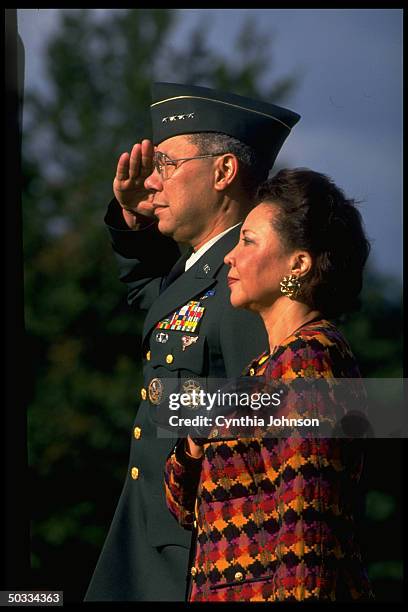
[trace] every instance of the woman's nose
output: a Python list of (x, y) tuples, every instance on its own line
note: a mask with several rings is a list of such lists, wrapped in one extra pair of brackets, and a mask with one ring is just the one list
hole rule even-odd
[(234, 264), (234, 258), (235, 246), (234, 249), (232, 249), (229, 253), (228, 252), (224, 258), (224, 263), (230, 266), (233, 266)]

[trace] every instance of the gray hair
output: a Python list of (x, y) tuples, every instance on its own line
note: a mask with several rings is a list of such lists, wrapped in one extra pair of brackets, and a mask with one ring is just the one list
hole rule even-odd
[(270, 170), (269, 163), (264, 160), (253, 148), (239, 140), (226, 134), (215, 132), (202, 132), (188, 135), (191, 143), (197, 146), (199, 150), (198, 154), (217, 153), (232, 153), (237, 157), (239, 164), (239, 175), (242, 187), (247, 196), (252, 200), (259, 185), (267, 179)]

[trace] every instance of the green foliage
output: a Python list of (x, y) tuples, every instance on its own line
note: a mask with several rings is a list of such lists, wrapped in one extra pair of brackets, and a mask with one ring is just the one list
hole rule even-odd
[[(260, 36), (249, 20), (235, 42), (236, 62), (228, 62), (215, 48), (209, 48), (206, 33), (211, 27), (210, 21), (191, 32), (182, 46), (175, 46), (173, 32), (180, 14), (173, 9), (113, 9), (102, 19), (95, 19), (92, 9), (61, 11), (61, 26), (48, 45), (47, 68), (50, 91), (26, 92), (24, 113), (28, 121), (23, 141), (23, 214), (25, 273), (25, 319), (32, 373), (25, 380), (28, 390), (29, 457), (33, 494), (32, 555), (33, 584), (64, 584), (74, 599), (83, 596), (108, 529), (126, 472), (130, 427), (138, 406), (141, 381), (140, 337), (144, 314), (127, 309), (125, 288), (119, 284), (103, 218), (112, 190), (112, 182), (118, 156), (148, 134), (149, 91), (152, 80), (184, 82), (217, 87), (278, 102), (282, 102), (296, 84), (292, 75), (272, 83), (268, 75), (272, 64), (271, 37)], [(366, 375), (390, 375), (401, 370), (399, 303), (384, 304), (381, 283), (374, 282), (368, 309), (345, 326), (352, 345), (362, 359)], [(63, 563), (69, 564), (69, 577), (65, 572)]]
[(402, 289), (398, 282), (392, 278), (382, 276), (369, 269), (365, 281), (361, 297), (361, 309), (350, 316), (346, 322), (340, 324), (357, 358), (361, 372), (364, 377), (379, 378), (399, 378), (403, 376), (402, 314)]
[(389, 518), (395, 510), (396, 505), (395, 500), (392, 496), (388, 495), (381, 491), (372, 490), (368, 492), (366, 499), (366, 514), (369, 519), (376, 521), (383, 521)]
[(403, 577), (403, 565), (401, 561), (385, 561), (381, 562), (370, 564), (368, 572), (371, 580), (386, 578), (394, 580), (401, 580)]

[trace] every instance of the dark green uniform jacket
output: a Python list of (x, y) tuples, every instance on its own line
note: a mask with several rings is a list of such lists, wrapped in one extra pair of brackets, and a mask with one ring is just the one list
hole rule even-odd
[[(155, 388), (148, 384), (154, 379), (188, 378), (194, 380), (201, 377), (221, 378), (238, 376), (249, 362), (268, 347), (266, 331), (259, 316), (244, 310), (232, 308), (226, 278), (229, 269), (223, 262), (224, 256), (238, 243), (240, 226), (233, 229), (220, 239), (191, 267), (160, 293), (162, 279), (180, 256), (176, 242), (159, 234), (156, 225), (140, 231), (127, 230), (118, 203), (112, 200), (105, 218), (120, 271), (120, 279), (127, 284), (129, 303), (147, 311), (143, 333), (143, 367), (144, 387), (141, 391), (142, 400), (137, 411), (132, 428), (129, 464), (125, 482), (109, 532), (85, 597), (85, 601), (181, 601), (185, 599), (191, 533), (181, 528), (167, 509), (164, 494), (164, 467), (166, 459), (176, 442), (176, 438), (158, 438), (155, 420), (158, 407), (148, 399), (154, 396)], [(199, 338), (187, 346), (183, 346), (182, 335)], [(183, 321), (187, 329), (175, 330), (177, 317)]]

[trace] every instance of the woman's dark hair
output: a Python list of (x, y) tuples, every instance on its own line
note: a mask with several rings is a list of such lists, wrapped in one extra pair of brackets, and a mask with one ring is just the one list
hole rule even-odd
[(321, 312), (324, 316), (333, 317), (355, 310), (360, 306), (358, 296), (362, 287), (363, 269), (370, 251), (370, 244), (365, 234), (361, 215), (356, 206), (355, 200), (346, 198), (344, 192), (326, 175), (303, 168), (283, 169), (261, 185), (257, 191), (256, 202), (272, 203), (278, 207), (278, 213), (272, 225), (279, 235), (282, 243), (287, 250), (306, 249), (314, 259), (311, 271), (303, 277), (299, 299)]

